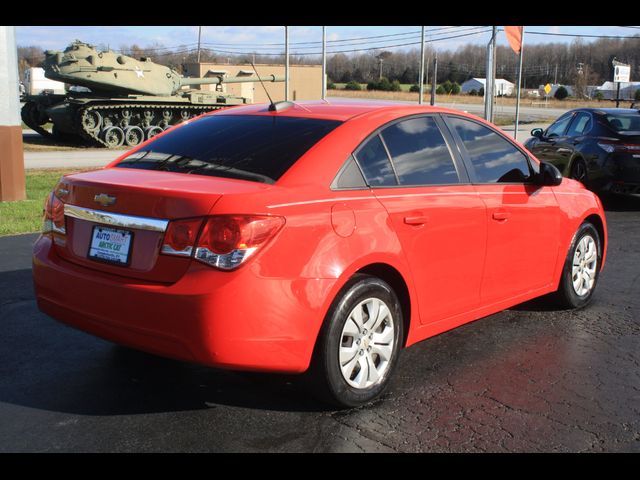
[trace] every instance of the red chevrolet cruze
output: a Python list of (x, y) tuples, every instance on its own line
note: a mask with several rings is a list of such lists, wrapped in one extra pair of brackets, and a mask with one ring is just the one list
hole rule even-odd
[(308, 374), (324, 398), (339, 405), (355, 406), (376, 398), (387, 385), (401, 348), (551, 291), (565, 306), (581, 307), (591, 299), (605, 256), (607, 236), (604, 212), (598, 197), (534, 156), (484, 120), (458, 111), (426, 106), (372, 103), (308, 102), (239, 107), (208, 114), (153, 138), (101, 170), (64, 176), (47, 200), (43, 233), (34, 246), (33, 271), (38, 305), (42, 311), (63, 322), (109, 340), (160, 355), (222, 368)]

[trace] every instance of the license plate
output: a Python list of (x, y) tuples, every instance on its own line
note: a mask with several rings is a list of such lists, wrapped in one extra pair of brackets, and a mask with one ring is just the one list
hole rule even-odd
[(90, 246), (88, 254), (88, 258), (95, 260), (121, 265), (128, 265), (132, 241), (133, 233), (129, 231), (99, 226), (94, 226), (92, 233)]

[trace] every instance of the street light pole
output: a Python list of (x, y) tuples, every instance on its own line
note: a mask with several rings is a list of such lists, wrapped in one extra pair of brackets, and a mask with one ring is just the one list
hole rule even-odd
[(325, 101), (327, 85), (326, 68), (326, 26), (322, 26), (322, 88), (321, 99)]
[(201, 33), (202, 27), (200, 26), (197, 28), (199, 29), (198, 38), (197, 57), (197, 62), (200, 63), (201, 55)]

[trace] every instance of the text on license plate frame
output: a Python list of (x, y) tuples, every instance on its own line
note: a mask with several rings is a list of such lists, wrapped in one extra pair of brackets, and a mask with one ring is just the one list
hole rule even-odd
[[(134, 238), (134, 232), (127, 230), (114, 228), (101, 225), (95, 225), (92, 230), (88, 249), (87, 258), (93, 261), (97, 261), (119, 266), (129, 266), (131, 262), (131, 251)], [(124, 253), (124, 262), (122, 259), (123, 255), (122, 252), (113, 252), (114, 254), (110, 259), (108, 255), (108, 251), (105, 255), (104, 250), (98, 246), (94, 246), (94, 241), (99, 240), (96, 236), (96, 231), (109, 233), (110, 232), (124, 234), (128, 241), (126, 245), (126, 253)], [(98, 256), (102, 253), (105, 256)]]

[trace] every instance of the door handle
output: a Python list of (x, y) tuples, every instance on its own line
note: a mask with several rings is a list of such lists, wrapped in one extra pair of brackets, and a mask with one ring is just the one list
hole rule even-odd
[(492, 214), (492, 218), (495, 220), (500, 221), (504, 221), (511, 217), (511, 213), (504, 211), (497, 211)]
[(408, 217), (404, 217), (404, 223), (408, 225), (422, 225), (428, 222), (429, 219), (428, 216), (406, 216)]

